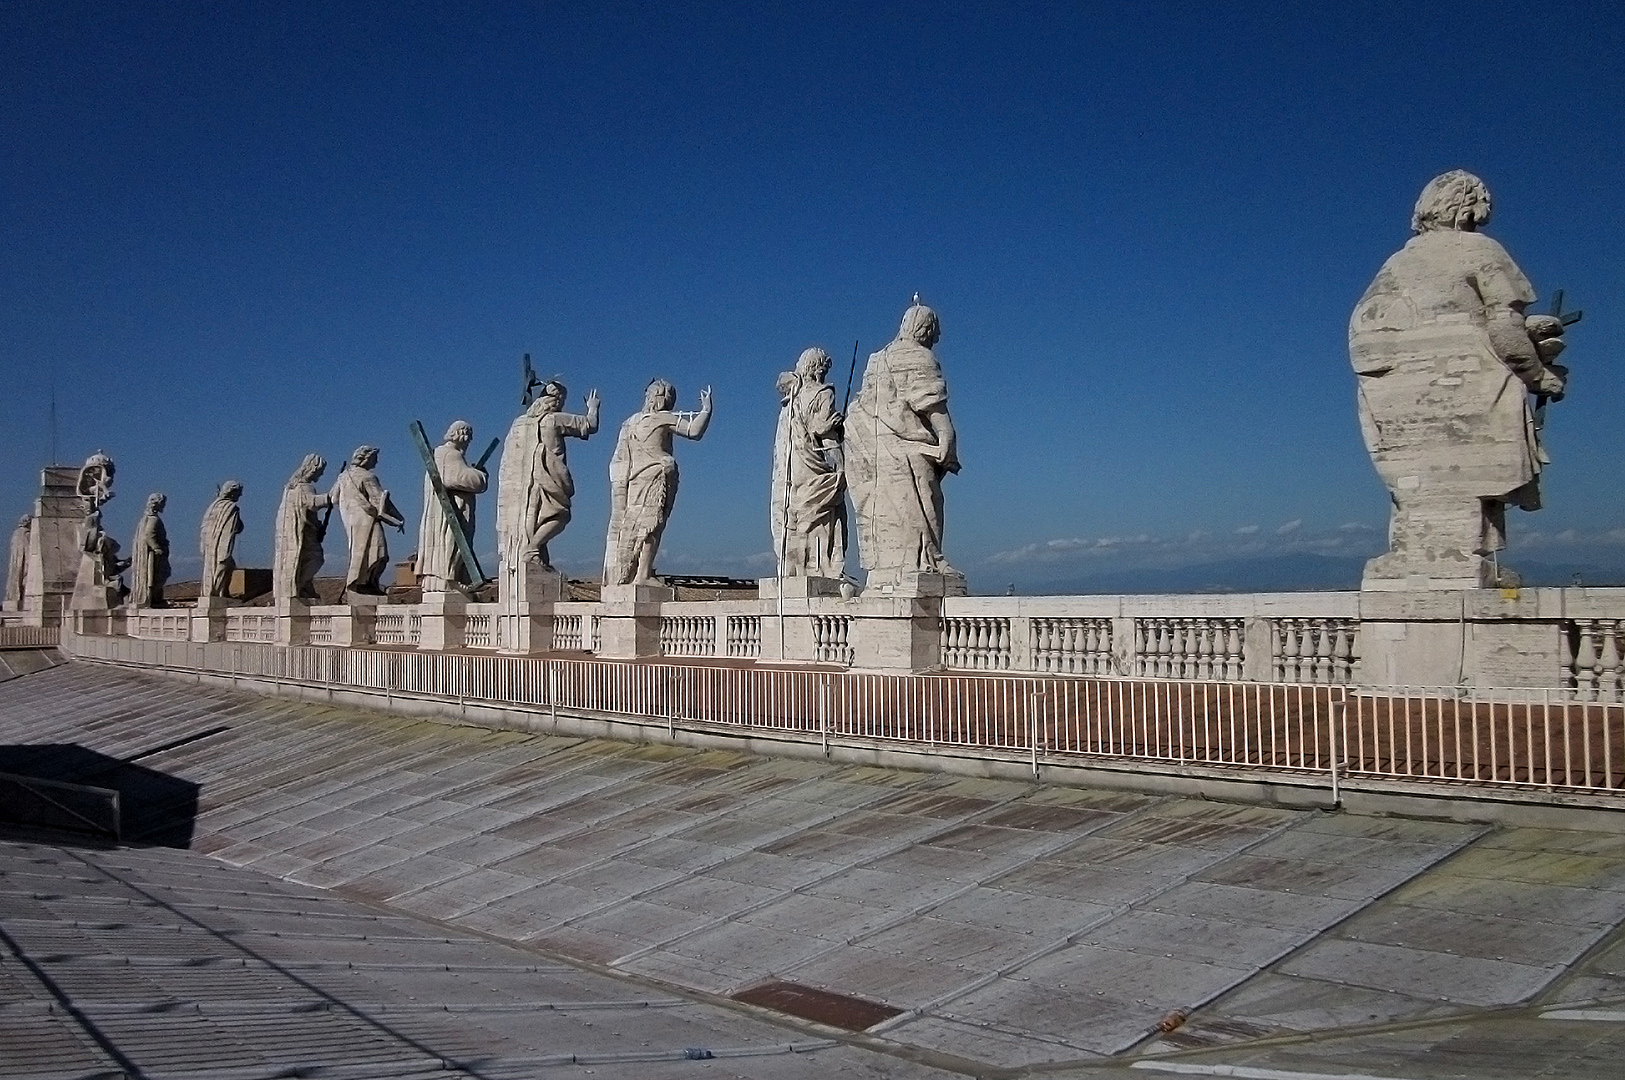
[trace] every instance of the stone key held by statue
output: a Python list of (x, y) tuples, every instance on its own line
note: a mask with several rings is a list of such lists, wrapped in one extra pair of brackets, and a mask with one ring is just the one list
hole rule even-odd
[[(408, 428), (415, 447), (423, 461), (433, 493), (447, 519), (456, 526), (451, 530), (459, 555), (468, 571), (472, 581), (479, 583), (472, 588), (477, 588), (492, 580), (485, 575), (472, 549), (460, 515), (453, 505), (444, 485), (434, 459), (434, 455), (421, 421), (415, 419)], [(482, 466), (501, 440), (493, 440), (480, 460), (478, 468)]]

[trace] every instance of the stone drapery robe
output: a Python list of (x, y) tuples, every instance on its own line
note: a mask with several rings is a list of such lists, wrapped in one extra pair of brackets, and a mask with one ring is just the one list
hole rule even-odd
[(517, 566), (536, 552), (533, 539), (541, 523), (570, 516), (575, 487), (568, 464), (565, 438), (570, 437), (586, 439), (597, 431), (597, 424), (587, 416), (557, 412), (532, 415), (528, 412), (517, 417), (505, 439), (498, 479), (497, 508), (499, 554), (505, 566)]
[(1523, 379), (1497, 355), (1486, 327), (1486, 311), (1534, 302), (1533, 287), (1501, 245), (1483, 233), (1435, 229), (1416, 236), (1386, 262), (1355, 309), (1350, 322), (1350, 356), (1357, 378), (1361, 430), (1377, 471), (1397, 499), (1434, 497), (1501, 499), (1528, 485), (1517, 500), (1528, 509), (1538, 508), (1539, 459)]
[(156, 512), (149, 510), (138, 520), (130, 553), (131, 586), (129, 602), (137, 608), (164, 607), (163, 591), (171, 571), (167, 530), (161, 516)]
[(912, 340), (899, 338), (869, 358), (860, 390), (846, 419), (844, 447), (847, 483), (852, 495), (858, 532), (860, 563), (867, 570), (941, 572), (948, 568), (942, 552), (944, 512), (941, 482), (944, 466), (928, 454), (936, 450), (936, 437), (925, 415), (932, 410), (947, 408), (947, 386), (934, 351)]
[(325, 525), (323, 511), (331, 506), (330, 495), (316, 490), (313, 482), (292, 483), (286, 488), (277, 512), (273, 572), (273, 595), (275, 599), (316, 598), (315, 579), (324, 561), (323, 544)]
[(345, 588), (361, 593), (374, 594), (382, 591), (380, 581), (390, 559), (385, 531), (385, 520), (400, 521), (401, 516), (373, 469), (352, 464), (342, 472), (334, 484), (333, 495), (347, 533), (349, 553)]
[(13, 531), (10, 544), (5, 599), (6, 610), (21, 611), (24, 596), (31, 525), (31, 519), (22, 522)]
[(455, 522), (443, 510), (426, 471), (423, 486), (423, 510), (421, 518), (416, 570), (424, 591), (446, 591), (449, 582), (472, 584), (471, 572), (464, 564), (456, 543), (454, 529), (460, 529), (471, 545), (476, 527), (476, 496), (487, 489), (488, 475), (467, 462), (464, 450), (450, 442), (443, 442), (433, 451), (436, 469), (457, 518)]
[(202, 573), (200, 581), (200, 595), (218, 597), (227, 595), (231, 573), (235, 569), (234, 554), (235, 539), (243, 529), (239, 504), (234, 500), (218, 496), (207, 509), (200, 527), (200, 550), (202, 558)]
[(798, 374), (780, 413), (776, 435), (770, 511), (770, 526), (781, 577), (814, 576), (839, 579), (844, 573), (847, 528), (845, 502), (845, 483), (837, 434), (840, 426), (834, 403), (835, 387), (808, 375)]

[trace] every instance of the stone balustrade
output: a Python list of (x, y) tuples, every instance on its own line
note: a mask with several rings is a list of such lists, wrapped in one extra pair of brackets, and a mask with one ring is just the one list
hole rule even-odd
[[(1574, 588), (1413, 594), (1347, 592), (1217, 595), (882, 598), (815, 596), (698, 602), (652, 601), (634, 617), (648, 622), (648, 656), (826, 664), (857, 669), (1051, 674), (1181, 681), (1327, 685), (1550, 688), (1570, 700), (1625, 702), (1625, 589)], [(504, 648), (499, 605), (454, 600), (420, 604), (284, 605), (268, 608), (209, 606), (120, 612), (92, 631), (157, 641), (218, 641), (506, 652), (602, 652), (601, 621), (618, 615), (599, 603), (561, 601), (535, 605), (532, 649)]]

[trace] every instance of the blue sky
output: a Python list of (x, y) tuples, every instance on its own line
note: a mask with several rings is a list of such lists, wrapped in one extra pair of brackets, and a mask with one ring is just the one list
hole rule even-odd
[[(1273, 13), (1189, 4), (457, 5), (82, 5), (10, 4), (0, 14), (0, 371), (0, 509), (25, 512), (49, 449), (48, 400), (57, 397), (59, 459), (106, 449), (120, 465), (111, 526), (127, 534), (148, 490), (166, 490), (179, 577), (195, 572), (194, 525), (221, 478), (246, 484), (240, 560), (267, 565), (275, 500), (304, 452), (339, 461), (361, 442), (382, 447), (381, 475), (415, 523), (421, 472), (405, 429), (417, 417), (438, 437), (452, 418), (469, 418), (482, 446), (516, 413), (518, 357), (605, 398), (605, 430), (571, 450), (579, 491), (575, 521), (553, 550), (566, 569), (593, 574), (601, 557), (613, 432), (653, 375), (674, 379), (685, 407), (710, 383), (718, 414), (703, 442), (678, 448), (684, 479), (660, 566), (672, 572), (764, 573), (774, 375), (814, 343), (845, 361), (886, 343), (914, 291), (936, 308), (965, 471), (947, 481), (949, 554), (981, 591), (1080, 579), (1099, 572), (1298, 552), (1369, 554), (1386, 520), (1386, 499), (1359, 441), (1344, 337), (1348, 312), (1384, 258), (1404, 242), (1415, 193), (1435, 173), (1461, 166), (1483, 175), (1497, 200), (1492, 227), (1546, 298), (1559, 287), (1587, 316), (1571, 333), (1572, 396), (1552, 410), (1546, 510), (1513, 521), (1515, 556), (1625, 565), (1625, 491), (1614, 438), (1625, 393), (1621, 181), (1625, 169), (1625, 18), (1618, 5), (1269, 5)], [(492, 501), (482, 506), (482, 551), (490, 546)]]

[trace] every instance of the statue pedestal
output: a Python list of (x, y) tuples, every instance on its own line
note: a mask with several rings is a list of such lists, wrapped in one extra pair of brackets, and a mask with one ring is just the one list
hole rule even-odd
[(863, 590), (864, 597), (928, 598), (968, 596), (968, 586), (965, 577), (957, 572), (941, 573), (891, 568), (882, 568), (869, 571)]
[(423, 595), (421, 604), (418, 609), (421, 617), (421, 625), (418, 650), (433, 651), (463, 648), (466, 641), (467, 610), (468, 598), (460, 592), (428, 592)]
[(498, 613), (497, 640), (501, 651), (521, 654), (551, 651), (553, 644), (553, 605), (568, 598), (563, 574), (531, 561), (525, 561), (515, 568), (502, 563), (498, 571)]
[(674, 591), (668, 587), (651, 583), (604, 586), (600, 599), (598, 655), (605, 658), (628, 659), (660, 655), (661, 606), (675, 599)]
[[(311, 605), (308, 600), (292, 598), (277, 600), (275, 608), (277, 618), (276, 627), (276, 645), (309, 645), (310, 633)], [(335, 642), (338, 631), (335, 624)]]
[(224, 597), (200, 596), (192, 612), (190, 624), (190, 640), (197, 642), (217, 642), (225, 640), (225, 630), (226, 616), (228, 606)]
[(86, 609), (77, 609), (70, 612), (75, 633), (82, 635), (103, 635), (124, 636), (127, 631), (127, 621), (124, 609), (120, 608), (102, 610)]
[(336, 646), (364, 646), (374, 643), (378, 608), (384, 597), (352, 596), (347, 603), (330, 608), (331, 643)]
[(831, 598), (843, 596), (842, 586), (844, 585), (855, 594), (855, 587), (840, 579), (817, 576), (794, 576), (758, 579), (758, 596), (764, 600), (774, 600), (781, 596), (787, 599), (803, 599), (813, 597), (826, 597)]

